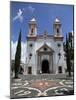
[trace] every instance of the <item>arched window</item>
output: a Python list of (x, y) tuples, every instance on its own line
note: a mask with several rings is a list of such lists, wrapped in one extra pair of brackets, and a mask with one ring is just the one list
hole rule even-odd
[(61, 53), (58, 53), (59, 58), (60, 60), (61, 54)]
[(59, 28), (57, 28), (57, 33), (59, 33)]
[(32, 47), (33, 46), (32, 42), (29, 46)]
[(59, 43), (56, 45), (59, 47), (62, 45)]
[(31, 33), (35, 32), (34, 31), (33, 27), (31, 30)]
[(31, 58), (32, 54), (32, 53), (30, 53), (29, 55)]
[(32, 53), (29, 54), (29, 59), (31, 59), (32, 55)]

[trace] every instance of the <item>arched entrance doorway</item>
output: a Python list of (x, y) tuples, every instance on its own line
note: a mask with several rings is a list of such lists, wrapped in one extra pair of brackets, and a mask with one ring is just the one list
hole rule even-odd
[(42, 73), (49, 73), (49, 64), (48, 59), (47, 61), (46, 59), (42, 61)]

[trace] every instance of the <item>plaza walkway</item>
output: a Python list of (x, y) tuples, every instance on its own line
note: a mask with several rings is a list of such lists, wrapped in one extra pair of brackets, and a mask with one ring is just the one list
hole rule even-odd
[(27, 97), (37, 97), (48, 96), (52, 96), (67, 95), (72, 94), (74, 93), (73, 84), (73, 79), (71, 78), (67, 78), (66, 75), (58, 74), (60, 75), (55, 75), (51, 74), (53, 75), (20, 75), (20, 79), (12, 79), (11, 82), (11, 98)]

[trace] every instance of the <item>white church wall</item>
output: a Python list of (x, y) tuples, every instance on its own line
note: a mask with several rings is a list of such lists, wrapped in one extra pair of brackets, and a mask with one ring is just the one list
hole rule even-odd
[[(51, 34), (49, 38), (48, 36), (48, 33), (43, 34), (43, 37), (41, 34), (41, 37), (37, 36), (38, 32), (37, 34), (37, 30), (36, 23), (33, 23), (31, 19), (31, 21), (34, 25), (35, 26), (34, 28), (30, 22), (30, 26), (33, 27), (34, 33), (30, 33), (29, 34), (29, 39), (31, 39), (33, 40), (28, 40), (27, 46), (28, 44), (27, 51), (27, 62), (29, 62), (28, 65), (29, 66), (33, 67), (32, 68), (32, 74), (35, 75), (39, 72), (36, 71), (40, 70), (39, 71), (41, 70), (41, 65), (40, 65), (45, 58), (45, 56), (48, 61), (49, 61), (50, 69), (51, 71), (53, 66), (53, 72), (54, 74), (58, 74), (58, 67), (61, 66), (62, 66), (62, 70), (63, 74), (65, 72), (65, 68), (66, 64), (65, 64), (66, 62), (64, 60), (64, 53), (63, 46), (63, 42), (64, 41), (60, 40), (59, 41), (54, 39), (54, 36), (61, 36), (61, 29), (60, 24), (61, 26), (60, 20), (56, 19), (54, 22), (54, 24), (56, 27), (53, 28), (55, 28), (54, 31), (55, 32), (53, 36)], [(41, 58), (41, 61), (39, 62), (38, 63), (39, 59), (37, 54), (39, 49), (40, 50), (42, 50), (39, 52), (43, 52), (44, 49), (40, 47), (43, 47), (44, 43), (45, 44), (49, 47), (51, 47), (49, 48), (51, 49), (48, 48), (47, 51), (48, 52), (51, 50), (49, 49), (54, 50), (53, 51), (53, 59), (52, 57), (52, 55), (49, 59), (47, 55), (47, 58), (44, 54)], [(57, 28), (56, 30), (58, 24), (59, 31), (60, 29), (59, 33), (56, 34), (57, 30)], [(29, 55), (31, 52), (32, 56), (31, 57), (29, 61), (29, 56)], [(31, 37), (34, 36), (36, 36), (36, 40), (33, 38)], [(30, 45), (31, 42), (33, 45), (32, 47), (28, 46)], [(36, 22), (36, 20), (37, 19), (33, 18), (34, 22)], [(30, 27), (29, 26), (29, 31), (32, 32)], [(61, 55), (60, 59), (58, 53), (59, 55), (59, 52)], [(57, 45), (60, 44), (60, 47)], [(52, 58), (53, 60), (53, 64), (52, 62)], [(30, 35), (32, 34), (32, 36)], [(46, 39), (45, 37), (46, 35)]]

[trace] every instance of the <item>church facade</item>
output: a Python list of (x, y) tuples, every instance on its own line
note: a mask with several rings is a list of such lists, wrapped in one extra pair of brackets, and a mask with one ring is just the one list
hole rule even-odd
[(61, 23), (59, 19), (57, 18), (54, 20), (53, 25), (53, 34), (51, 35), (50, 33), (50, 36), (46, 30), (42, 35), (40, 35), (38, 34), (37, 29), (37, 22), (35, 18), (31, 18), (33, 19), (29, 21), (29, 30), (28, 34), (26, 38), (27, 38), (27, 46), (26, 51), (27, 49), (26, 54), (26, 62), (24, 70), (24, 74), (26, 75), (30, 74), (34, 75), (43, 74), (59, 74), (57, 73), (64, 74), (65, 72), (66, 66), (66, 62), (64, 58), (63, 40), (64, 37), (63, 36), (62, 32)]

